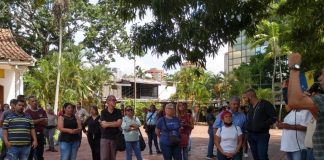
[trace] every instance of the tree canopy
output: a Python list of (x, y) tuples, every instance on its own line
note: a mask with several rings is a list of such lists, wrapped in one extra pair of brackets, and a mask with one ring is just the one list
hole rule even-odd
[(138, 16), (142, 19), (147, 11), (152, 11), (153, 15), (153, 21), (140, 26), (135, 24), (132, 30), (133, 52), (136, 53), (143, 51), (153, 50), (153, 54), (159, 56), (163, 54), (168, 54), (169, 56), (165, 62), (164, 67), (169, 68), (175, 67), (176, 64), (181, 64), (183, 60), (191, 62), (200, 66), (205, 67), (206, 60), (205, 56), (215, 56), (219, 48), (227, 43), (234, 43), (236, 38), (242, 30), (253, 30), (260, 19), (267, 17), (268, 4), (273, 1), (267, 0), (251, 0), (247, 1), (235, 0), (174, 0), (170, 1), (158, 0), (148, 1), (118, 0), (120, 7), (119, 13), (124, 19), (129, 21), (133, 20)]
[[(117, 14), (118, 6), (116, 2), (108, 0), (103, 0), (96, 4), (89, 3), (88, 1), (82, 0), (71, 0), (69, 3), (68, 10), (63, 16), (63, 23), (64, 27), (63, 36), (63, 45), (66, 49), (66, 44), (80, 42), (84, 48), (88, 50), (87, 58), (93, 61), (106, 63), (113, 60), (113, 54), (125, 55), (130, 54), (130, 42), (125, 29), (125, 22), (121, 21)], [(57, 23), (58, 23), (54, 18), (53, 10), (54, 0), (39, 0), (35, 1), (27, 0), (4, 0), (0, 2), (0, 27), (10, 28), (16, 38), (19, 45), (28, 53), (37, 58), (47, 55), (58, 47), (59, 39), (59, 31)], [(84, 39), (79, 39), (83, 32)]]

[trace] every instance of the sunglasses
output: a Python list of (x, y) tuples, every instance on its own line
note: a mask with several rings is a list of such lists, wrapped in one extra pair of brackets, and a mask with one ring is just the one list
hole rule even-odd
[(126, 109), (126, 111), (133, 111), (133, 109)]

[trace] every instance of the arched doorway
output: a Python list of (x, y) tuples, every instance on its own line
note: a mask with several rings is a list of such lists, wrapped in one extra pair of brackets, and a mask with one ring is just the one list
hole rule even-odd
[(4, 87), (0, 85), (0, 105), (3, 105), (4, 103)]

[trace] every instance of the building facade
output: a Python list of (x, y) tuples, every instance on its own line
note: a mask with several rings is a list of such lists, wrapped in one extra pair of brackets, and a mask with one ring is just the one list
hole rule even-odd
[(16, 98), (17, 95), (23, 94), (23, 74), (26, 70), (28, 66), (33, 66), (36, 60), (30, 56), (24, 51), (19, 47), (14, 38), (14, 37), (9, 29), (0, 29), (0, 105), (11, 102), (9, 100)]
[(230, 72), (235, 68), (239, 67), (242, 63), (249, 63), (250, 61), (251, 56), (253, 56), (257, 54), (261, 54), (265, 52), (265, 45), (259, 46), (258, 46), (255, 48), (253, 48), (249, 45), (245, 43), (246, 36), (245, 38), (244, 32), (241, 32), (239, 37), (237, 37), (236, 42), (234, 45), (229, 45), (228, 48), (228, 52), (225, 53), (224, 60), (224, 69), (225, 73), (229, 73)]

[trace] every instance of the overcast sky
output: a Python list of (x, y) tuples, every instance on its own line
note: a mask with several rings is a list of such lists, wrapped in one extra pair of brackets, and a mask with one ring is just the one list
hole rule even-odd
[[(161, 56), (158, 59), (156, 56), (152, 56), (151, 53), (147, 53), (144, 57), (137, 57), (136, 60), (136, 65), (138, 65), (142, 68), (146, 70), (152, 68), (157, 68), (162, 69), (163, 64), (167, 57), (167, 55)], [(227, 53), (227, 45), (219, 49), (218, 55), (213, 59), (212, 57), (207, 57), (207, 62), (206, 66), (207, 70), (212, 72), (216, 74), (220, 72), (220, 71), (224, 71), (224, 55), (226, 51)], [(117, 61), (112, 63), (111, 62), (110, 67), (115, 67), (120, 68), (120, 69), (123, 73), (124, 74), (133, 74), (133, 68), (134, 64), (133, 60), (128, 60), (128, 58), (123, 58), (117, 55), (114, 57)], [(141, 20), (137, 19), (134, 22), (127, 24), (126, 28), (129, 33), (131, 27), (133, 23), (142, 24), (152, 21), (152, 14), (148, 12), (144, 19)], [(80, 42), (84, 39), (83, 32), (79, 31), (81, 32), (78, 32), (75, 38)], [(173, 73), (180, 69), (180, 67), (175, 68), (177, 69), (170, 70), (166, 70), (167, 73)], [(91, 3), (95, 3), (98, 1), (96, 0), (90, 0)]]

